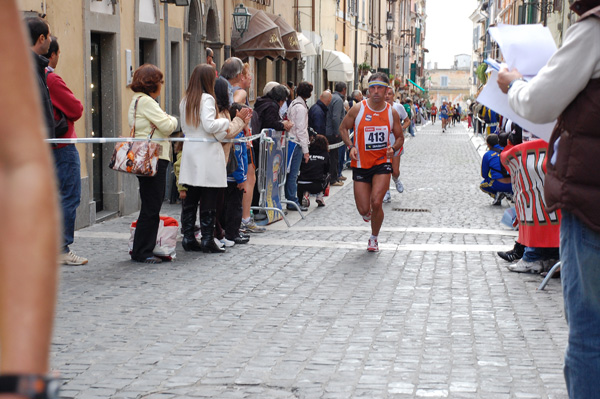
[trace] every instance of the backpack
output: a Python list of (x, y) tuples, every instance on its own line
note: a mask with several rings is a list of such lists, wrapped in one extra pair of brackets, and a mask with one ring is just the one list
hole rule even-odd
[[(64, 136), (68, 131), (69, 127), (68, 122), (64, 113), (59, 109), (53, 106), (53, 111), (54, 109), (55, 114), (59, 116), (58, 120), (54, 119), (54, 133), (56, 138), (60, 138)], [(46, 80), (50, 72), (46, 69)]]

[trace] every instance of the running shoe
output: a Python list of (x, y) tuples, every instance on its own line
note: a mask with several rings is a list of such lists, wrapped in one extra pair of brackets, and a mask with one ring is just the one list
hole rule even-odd
[(310, 205), (309, 192), (304, 192), (301, 203), (302, 206), (308, 208)]
[(532, 261), (534, 262), (529, 262), (524, 259), (520, 259), (516, 264), (512, 263), (506, 266), (510, 271), (520, 273), (532, 273), (537, 274), (541, 273), (544, 269), (544, 265), (542, 260)]
[(383, 199), (383, 203), (390, 203), (391, 201), (391, 195), (389, 190), (388, 190), (385, 195)]
[(370, 238), (368, 242), (367, 252), (377, 252), (379, 251), (377, 239), (371, 238)]
[(84, 265), (88, 263), (88, 259), (85, 258), (77, 255), (72, 251), (67, 252), (69, 253), (65, 253), (61, 255), (60, 255), (59, 259), (61, 264), (65, 265), (74, 266), (79, 266)]
[(399, 179), (395, 181), (396, 188), (399, 193), (403, 193), (404, 189), (404, 187), (401, 181)]
[(361, 215), (364, 221), (368, 223), (369, 222), (371, 221), (371, 217), (372, 215), (370, 210), (366, 215)]
[(245, 223), (246, 222), (242, 221), (240, 229), (242, 232), (249, 233), (263, 233), (267, 230), (264, 227), (258, 226), (252, 218), (251, 218), (249, 222)]
[(316, 202), (319, 208), (325, 206), (324, 198), (322, 193), (318, 193), (320, 194), (317, 194)]

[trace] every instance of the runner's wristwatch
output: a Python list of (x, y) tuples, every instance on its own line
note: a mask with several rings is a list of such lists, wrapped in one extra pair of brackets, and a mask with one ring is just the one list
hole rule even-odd
[(0, 394), (13, 394), (32, 399), (59, 399), (59, 393), (61, 384), (59, 380), (47, 377), (43, 375), (31, 374), (17, 374), (13, 375), (0, 375)]

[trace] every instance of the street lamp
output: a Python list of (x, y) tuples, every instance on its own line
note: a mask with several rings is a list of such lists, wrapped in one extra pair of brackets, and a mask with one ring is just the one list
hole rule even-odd
[(249, 22), (251, 17), (251, 15), (248, 10), (243, 4), (239, 4), (235, 9), (233, 15), (235, 29), (240, 33), (240, 37), (243, 37), (243, 34), (248, 31)]
[(392, 32), (394, 28), (394, 21), (393, 16), (391, 12), (387, 12), (386, 26), (387, 32), (388, 40), (391, 40)]

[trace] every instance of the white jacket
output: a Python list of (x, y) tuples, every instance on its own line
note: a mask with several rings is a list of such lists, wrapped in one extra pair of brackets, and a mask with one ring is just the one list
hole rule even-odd
[(289, 132), (289, 136), (291, 140), (301, 145), (303, 154), (308, 154), (309, 152), (308, 118), (308, 108), (305, 100), (298, 96), (290, 105), (287, 111), (288, 119), (294, 123), (294, 125)]
[[(179, 184), (200, 187), (227, 187), (226, 162), (222, 145), (219, 141), (213, 142), (184, 142), (182, 153)], [(201, 98), (200, 117), (200, 123), (197, 128), (187, 124), (185, 112), (186, 98), (182, 100), (180, 104), (181, 126), (183, 132), (187, 138), (204, 138), (210, 140), (224, 140), (230, 123), (228, 119), (216, 119), (217, 114), (215, 100), (211, 95), (204, 93)]]

